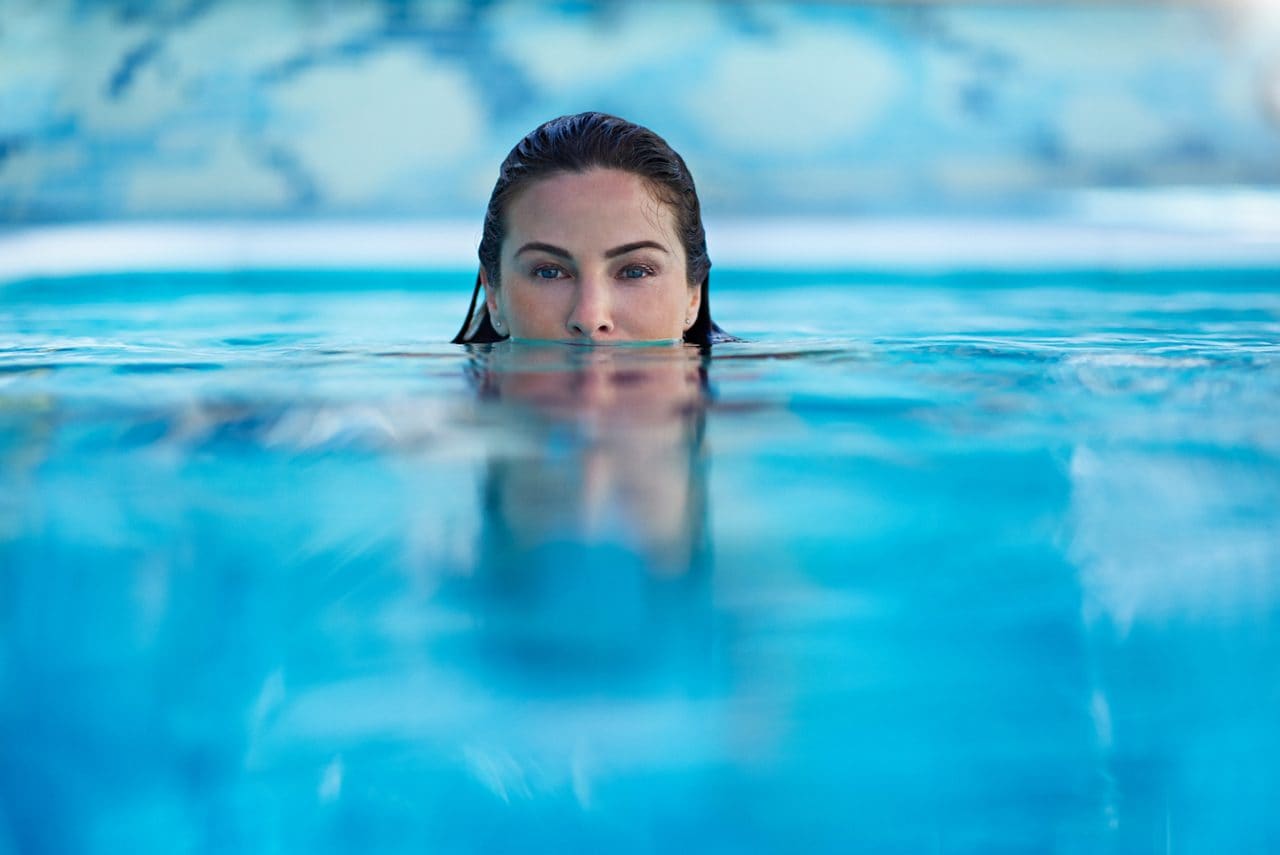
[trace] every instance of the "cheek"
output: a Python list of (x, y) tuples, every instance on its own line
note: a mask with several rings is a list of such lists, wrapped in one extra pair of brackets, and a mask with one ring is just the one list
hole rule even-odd
[(504, 307), (508, 322), (526, 328), (532, 324), (543, 323), (563, 312), (564, 295), (560, 293), (561, 289), (542, 287), (530, 287), (525, 283), (513, 283), (508, 286)]
[(683, 281), (669, 283), (668, 288), (664, 290), (658, 309), (661, 313), (663, 318), (683, 326), (683, 321), (688, 310), (689, 292), (688, 287)]

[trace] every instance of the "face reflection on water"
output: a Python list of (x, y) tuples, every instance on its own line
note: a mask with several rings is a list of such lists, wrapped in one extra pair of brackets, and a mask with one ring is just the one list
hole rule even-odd
[(487, 491), (489, 530), (483, 549), (499, 551), (508, 562), (522, 563), (550, 545), (582, 547), (582, 555), (604, 546), (622, 550), (658, 575), (684, 574), (696, 559), (705, 523), (705, 479), (699, 462), (704, 399), (700, 356), (693, 349), (669, 347), (610, 349), (549, 346), (500, 345), (490, 354), (485, 369), (485, 388), (504, 416), (535, 434), (525, 451), (490, 461)]

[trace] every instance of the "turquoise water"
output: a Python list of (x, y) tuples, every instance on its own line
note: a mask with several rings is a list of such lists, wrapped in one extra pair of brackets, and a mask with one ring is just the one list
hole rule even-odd
[(1280, 270), (1169, 273), (907, 275), (716, 273), (714, 306), (721, 324), (750, 341), (718, 347), (708, 360), (679, 348), (497, 347), (472, 353), (446, 343), (465, 310), (467, 275), (320, 273), (92, 277), (0, 283), (0, 852), (637, 851), (1117, 852), (1276, 851), (1280, 839), (1280, 288)]

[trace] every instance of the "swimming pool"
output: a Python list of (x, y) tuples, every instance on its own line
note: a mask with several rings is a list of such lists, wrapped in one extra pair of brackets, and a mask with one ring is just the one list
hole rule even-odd
[(747, 341), (718, 347), (708, 360), (671, 351), (499, 347), (472, 355), (448, 343), (468, 296), (467, 275), (386, 270), (88, 275), (21, 279), (0, 285), (0, 852), (604, 850), (805, 851), (1266, 851), (1280, 846), (1280, 679), (1280, 267), (1187, 271), (715, 272), (716, 318)]

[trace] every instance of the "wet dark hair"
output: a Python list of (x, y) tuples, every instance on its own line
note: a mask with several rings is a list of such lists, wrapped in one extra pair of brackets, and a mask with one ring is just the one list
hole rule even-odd
[[(586, 112), (552, 119), (532, 131), (513, 148), (501, 165), (499, 175), (488, 204), (478, 253), (480, 265), (497, 288), (500, 284), (500, 252), (506, 232), (505, 211), (512, 198), (534, 182), (561, 173), (582, 173), (594, 168), (616, 169), (642, 177), (660, 202), (670, 205), (675, 213), (676, 230), (686, 254), (688, 285), (701, 288), (701, 303), (696, 320), (682, 337), (686, 343), (705, 345), (732, 339), (711, 320), (709, 304), (709, 260), (699, 201), (692, 176), (682, 157), (653, 131), (615, 116), (597, 112)], [(497, 342), (508, 338), (494, 329), (485, 303), (480, 297), (481, 283), (479, 275), (465, 321), (453, 342), (461, 344)]]

